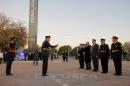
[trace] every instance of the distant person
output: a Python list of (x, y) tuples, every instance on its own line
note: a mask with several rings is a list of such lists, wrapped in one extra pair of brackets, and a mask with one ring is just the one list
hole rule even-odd
[(58, 55), (57, 52), (54, 52), (54, 58), (57, 59), (58, 59)]
[(7, 61), (7, 52), (5, 50), (3, 57), (4, 55), (4, 63), (8, 62)]
[(78, 48), (76, 48), (75, 59), (78, 60)]
[(63, 51), (62, 55), (63, 53), (63, 62), (65, 62), (65, 51)]
[(103, 73), (108, 73), (108, 62), (110, 51), (109, 53), (109, 48), (108, 44), (105, 43), (105, 39), (101, 39), (101, 43), (100, 48), (99, 56), (101, 60), (102, 72)]
[(28, 55), (26, 50), (24, 50), (24, 59), (26, 62), (27, 58)]
[(96, 39), (92, 39), (92, 44), (91, 51), (91, 55), (93, 63), (94, 68), (93, 71), (96, 72), (99, 70), (99, 61), (98, 63), (99, 55), (99, 46), (100, 45), (96, 44)]
[(119, 41), (118, 43), (118, 37), (114, 36), (113, 36), (112, 40), (113, 42), (111, 46), (111, 56), (114, 62), (115, 70), (115, 74), (113, 75), (121, 76), (122, 74), (122, 45)]
[(31, 60), (35, 59), (34, 58), (34, 53), (32, 49), (31, 56)]
[(39, 53), (39, 60), (42, 60), (41, 50)]
[(65, 51), (63, 53), (63, 62), (68, 62), (68, 53), (69, 52)]
[(59, 58), (58, 51), (56, 54), (57, 60)]
[(51, 53), (51, 60), (52, 62), (54, 58), (54, 54), (52, 53)]
[(42, 68), (42, 76), (48, 76), (47, 73), (48, 67), (48, 63), (49, 51), (50, 49), (48, 48), (54, 48), (58, 46), (59, 45), (52, 46), (50, 43), (51, 36), (45, 36), (45, 41), (43, 43), (41, 48), (42, 52), (43, 63)]
[(7, 57), (6, 71), (6, 75), (9, 76), (13, 75), (11, 72), (11, 67), (13, 62), (15, 58), (16, 48), (16, 41), (15, 37), (11, 38), (10, 37), (9, 50)]
[(91, 46), (88, 41), (87, 43), (86, 41), (86, 45), (84, 49), (85, 55), (85, 60), (84, 58), (86, 66), (86, 70), (91, 70)]
[(35, 65), (38, 66), (39, 54), (38, 50), (36, 48), (34, 51), (34, 58), (33, 65), (37, 64)]
[(32, 56), (31, 58), (31, 52), (28, 52), (28, 60), (31, 60)]
[(0, 51), (0, 63), (2, 63), (3, 59), (3, 53), (4, 52)]

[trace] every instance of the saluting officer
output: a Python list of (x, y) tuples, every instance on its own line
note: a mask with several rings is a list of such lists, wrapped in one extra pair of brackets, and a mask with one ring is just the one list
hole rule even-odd
[(6, 69), (6, 75), (9, 76), (13, 75), (11, 72), (11, 68), (13, 60), (14, 61), (16, 49), (16, 41), (15, 37), (11, 37), (13, 38), (10, 38), (9, 49), (7, 56), (7, 60)]
[(50, 43), (51, 36), (45, 36), (45, 41), (43, 43), (41, 48), (42, 52), (43, 63), (42, 68), (42, 76), (48, 76), (47, 73), (48, 67), (48, 63), (49, 51), (50, 49), (48, 48), (54, 48), (58, 46), (59, 45), (52, 46)]
[(118, 43), (118, 37), (114, 36), (113, 36), (112, 40), (113, 42), (111, 46), (111, 56), (113, 59), (115, 67), (115, 75), (120, 76), (122, 73), (122, 45), (119, 41)]
[(102, 72), (103, 73), (108, 73), (108, 66), (109, 52), (109, 48), (108, 44), (105, 43), (105, 39), (101, 39), (101, 42), (99, 55), (101, 60)]

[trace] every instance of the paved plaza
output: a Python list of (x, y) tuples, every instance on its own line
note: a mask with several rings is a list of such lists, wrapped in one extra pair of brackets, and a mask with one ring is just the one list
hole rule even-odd
[(120, 76), (114, 76), (114, 68), (113, 63), (110, 59), (109, 64), (109, 73), (107, 74), (102, 74), (101, 72), (101, 68), (100, 66), (100, 71), (96, 73), (91, 71), (92, 70), (84, 70), (78, 69), (79, 67), (78, 61), (74, 60), (75, 59), (70, 59), (68, 63), (64, 63), (63, 64), (62, 59), (57, 59), (59, 60), (49, 61), (49, 66), (48, 75), (50, 76), (44, 77), (41, 74), (41, 70), (42, 62), (40, 61), (38, 66), (34, 66), (32, 65), (32, 61), (15, 61), (13, 64), (12, 72), (15, 74), (12, 76), (6, 76), (4, 72), (5, 72), (5, 64), (0, 64), (0, 86), (130, 86), (130, 62), (124, 61), (123, 64), (123, 75), (119, 77)]

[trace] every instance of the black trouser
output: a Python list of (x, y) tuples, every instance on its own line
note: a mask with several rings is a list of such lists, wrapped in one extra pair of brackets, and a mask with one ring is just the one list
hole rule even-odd
[(96, 56), (92, 56), (93, 65), (94, 67), (94, 71), (98, 71), (99, 67), (98, 58)]
[(77, 60), (78, 59), (78, 55), (75, 55), (75, 59)]
[(5, 55), (4, 57), (4, 63), (8, 62), (7, 61), (7, 57)]
[(38, 57), (34, 57), (33, 65), (35, 65), (35, 62), (37, 66), (38, 64)]
[(80, 68), (84, 68), (84, 60), (83, 56), (79, 56), (79, 60)]
[(115, 69), (115, 73), (118, 75), (122, 74), (122, 55), (115, 55), (117, 56), (113, 56), (113, 58)]
[(103, 73), (107, 73), (108, 71), (108, 56), (101, 56), (100, 59), (101, 57), (101, 61), (102, 71)]
[(51, 55), (51, 61), (53, 61), (53, 55)]
[(27, 60), (27, 56), (25, 56), (24, 60), (26, 61)]
[(91, 69), (91, 60), (90, 56), (85, 56), (85, 59), (86, 69)]
[(15, 53), (11, 52), (9, 52), (7, 56), (7, 60), (6, 69), (6, 74), (11, 74), (11, 69), (12, 63), (15, 57)]
[(67, 57), (63, 59), (63, 62), (68, 62), (68, 57)]
[(43, 53), (42, 56), (43, 60), (42, 69), (42, 75), (46, 75), (47, 74), (48, 66), (48, 61), (49, 53)]

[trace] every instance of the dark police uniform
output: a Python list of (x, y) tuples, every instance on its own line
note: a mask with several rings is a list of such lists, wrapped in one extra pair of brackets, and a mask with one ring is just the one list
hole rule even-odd
[(51, 44), (46, 40), (45, 40), (42, 45), (41, 50), (42, 48), (42, 55), (43, 61), (42, 70), (42, 74), (44, 77), (47, 73), (48, 67), (48, 63), (49, 51), (50, 49), (48, 48), (55, 48), (56, 46), (49, 45)]
[(15, 38), (11, 38), (11, 40), (9, 44), (9, 52), (7, 54), (7, 60), (6, 71), (6, 75), (13, 75), (11, 73), (11, 69), (12, 63), (15, 57), (16, 47), (16, 41), (12, 39), (14, 39)]
[(82, 47), (78, 50), (79, 58), (80, 69), (83, 69), (84, 67), (84, 48)]
[(64, 50), (63, 55), (63, 62), (68, 62), (68, 52), (65, 52)]
[(111, 48), (111, 56), (114, 62), (115, 68), (115, 75), (121, 75), (122, 73), (122, 44), (119, 42), (115, 42), (117, 43), (112, 43)]
[(99, 64), (98, 60), (99, 56), (99, 45), (97, 44), (93, 45), (92, 44), (91, 50), (91, 54), (94, 67), (94, 70), (93, 71), (97, 72), (99, 68)]
[(84, 48), (85, 56), (85, 60), (84, 58), (85, 62), (87, 71), (88, 70), (92, 69), (91, 68), (91, 56), (90, 58), (91, 54), (90, 55), (91, 51), (91, 46), (89, 45)]
[(100, 50), (99, 55), (101, 60), (102, 72), (103, 73), (107, 73), (108, 71), (108, 66), (109, 52), (109, 46), (106, 44), (102, 45), (100, 45)]

